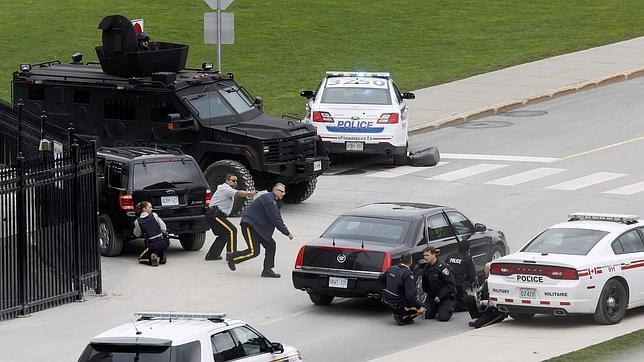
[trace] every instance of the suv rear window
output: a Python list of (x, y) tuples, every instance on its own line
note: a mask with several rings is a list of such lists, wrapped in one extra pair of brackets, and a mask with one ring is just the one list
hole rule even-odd
[(177, 186), (182, 187), (191, 184), (203, 185), (203, 177), (195, 162), (189, 159), (182, 161), (178, 159), (169, 161), (138, 162), (133, 165), (133, 190), (163, 189), (172, 188)]
[(520, 251), (524, 252), (549, 253), (557, 254), (578, 255), (585, 255), (609, 232), (598, 230), (570, 228), (553, 228), (546, 230), (540, 234)]

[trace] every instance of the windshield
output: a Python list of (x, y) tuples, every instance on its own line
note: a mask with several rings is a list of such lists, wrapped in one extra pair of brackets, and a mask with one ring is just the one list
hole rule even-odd
[(254, 109), (252, 105), (254, 103), (250, 98), (243, 88), (235, 86), (230, 86), (223, 89), (220, 93), (224, 98), (238, 113), (242, 113), (247, 112)]
[(134, 172), (133, 181), (133, 190), (164, 189), (178, 187), (183, 187), (188, 184), (196, 184), (203, 185), (202, 175), (195, 162), (189, 159), (183, 162), (179, 160), (155, 162), (146, 162), (136, 163), (133, 168)]
[(577, 255), (585, 255), (609, 232), (589, 229), (563, 228), (552, 228), (544, 231), (527, 244), (521, 251), (526, 252), (547, 253)]
[(365, 88), (349, 87), (327, 87), (324, 91), (321, 99), (321, 103), (353, 104), (387, 105), (391, 105), (391, 98), (388, 89)]
[(198, 113), (199, 117), (203, 119), (212, 118), (232, 116), (236, 114), (232, 108), (217, 91), (210, 92), (206, 92), (210, 86), (205, 86), (200, 94), (196, 95), (192, 95), (185, 98), (188, 102)]
[(376, 242), (389, 244), (402, 245), (411, 223), (407, 221), (351, 216), (341, 216), (325, 232), (322, 237)]

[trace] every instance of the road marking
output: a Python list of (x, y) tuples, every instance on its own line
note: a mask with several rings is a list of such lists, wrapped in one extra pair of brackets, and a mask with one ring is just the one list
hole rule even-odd
[(524, 172), (501, 178), (487, 182), (485, 184), (489, 184), (511, 186), (535, 180), (541, 178), (549, 176), (566, 171), (566, 169), (554, 168), (547, 168), (538, 168)]
[(392, 178), (403, 175), (407, 175), (413, 173), (424, 170), (443, 165), (451, 163), (449, 162), (439, 162), (437, 165), (430, 167), (402, 166), (390, 169), (367, 174), (365, 176), (369, 177), (388, 178)]
[(644, 136), (639, 137), (623, 141), (609, 145), (590, 150), (566, 156), (559, 159), (560, 160), (565, 160), (573, 158), (600, 151), (615, 147), (626, 144), (642, 140), (644, 140)]
[(304, 310), (302, 311), (293, 313), (283, 316), (274, 318), (264, 322), (260, 323), (260, 325), (267, 325), (275, 323), (283, 320), (301, 315), (310, 312), (310, 310)]
[(456, 159), (475, 160), (498, 161), (508, 161), (525, 162), (546, 163), (550, 163), (555, 162), (560, 160), (559, 158), (541, 157), (520, 156), (502, 155), (473, 154), (443, 153), (440, 154), (441, 159)]
[(618, 188), (610, 190), (603, 192), (604, 193), (611, 194), (626, 195), (630, 195), (644, 191), (644, 181), (640, 182), (628, 185)]
[(442, 174), (428, 178), (427, 180), (438, 181), (453, 181), (476, 175), (506, 167), (508, 165), (490, 164), (486, 164), (484, 163), (454, 171)]
[(576, 190), (597, 184), (605, 182), (622, 177), (627, 176), (626, 174), (605, 172), (599, 172), (590, 175), (578, 178), (554, 185), (546, 187), (548, 189), (566, 190), (569, 191)]

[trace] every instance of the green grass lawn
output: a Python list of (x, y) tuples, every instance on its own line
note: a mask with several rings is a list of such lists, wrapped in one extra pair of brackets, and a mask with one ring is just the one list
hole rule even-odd
[[(644, 0), (484, 0), (351, 0), (277, 0), (273, 1), (237, 0), (226, 10), (235, 14), (235, 44), (222, 46), (224, 72), (234, 72), (238, 80), (254, 95), (263, 95), (268, 113), (302, 115), (305, 102), (298, 94), (301, 89), (313, 89), (327, 70), (390, 71), (403, 91), (427, 87), (518, 64), (644, 35)], [(190, 44), (189, 66), (198, 66), (205, 60), (216, 61), (216, 45), (203, 45), (203, 13), (210, 10), (205, 2), (197, 0), (170, 1), (80, 0), (41, 1), (31, 0), (0, 0), (0, 99), (11, 100), (11, 74), (23, 62), (33, 63), (56, 59), (69, 63), (71, 54), (80, 51), (85, 55), (85, 61), (97, 61), (94, 46), (100, 45), (101, 33), (96, 27), (103, 16), (120, 13), (132, 18), (145, 18), (145, 30), (156, 40)]]
[(566, 354), (547, 360), (549, 362), (564, 362), (583, 361), (587, 362), (602, 361), (620, 361), (628, 358), (629, 361), (635, 361), (637, 356), (639, 357), (644, 356), (644, 348), (641, 343), (644, 339), (644, 329), (626, 335), (573, 352)]

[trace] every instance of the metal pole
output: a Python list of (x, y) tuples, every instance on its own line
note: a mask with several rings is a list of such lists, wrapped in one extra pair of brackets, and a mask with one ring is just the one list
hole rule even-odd
[(23, 151), (22, 144), (22, 116), (24, 104), (22, 100), (23, 99), (20, 99), (17, 104), (18, 108), (18, 139), (17, 137), (18, 145), (18, 157), (22, 157), (22, 149)]
[(74, 138), (72, 145), (71, 146), (71, 153), (73, 164), (72, 198), (72, 205), (77, 206), (78, 207), (73, 207), (74, 243), (74, 258), (73, 262), (74, 270), (74, 285), (76, 293), (76, 301), (83, 301), (83, 288), (80, 281), (81, 273), (81, 246), (80, 248), (81, 231), (79, 214), (81, 208), (85, 207), (85, 205), (79, 205), (80, 201), (79, 192), (80, 194), (79, 183), (79, 164), (80, 160), (79, 149), (79, 145)]
[(24, 316), (28, 315), (29, 307), (28, 300), (29, 298), (27, 285), (28, 283), (28, 270), (27, 239), (25, 193), (25, 159), (20, 151), (17, 157), (16, 167), (17, 185), (16, 200), (17, 236), (18, 268), (19, 298), (20, 308), (19, 315)]
[(222, 26), (221, 5), (220, 0), (217, 0), (217, 49), (218, 65), (218, 69), (219, 73), (222, 73), (221, 60), (221, 34)]

